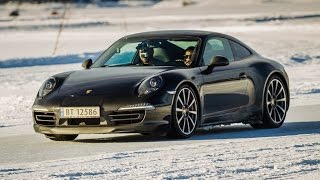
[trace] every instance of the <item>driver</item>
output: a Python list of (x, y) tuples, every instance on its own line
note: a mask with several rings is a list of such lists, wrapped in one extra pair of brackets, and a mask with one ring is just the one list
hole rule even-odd
[(159, 64), (158, 60), (153, 57), (154, 52), (153, 48), (148, 47), (144, 47), (144, 48), (139, 49), (139, 56), (141, 60), (143, 66), (144, 65), (159, 65)]
[(149, 65), (153, 63), (152, 61), (154, 60), (150, 58), (153, 57), (153, 49), (151, 48), (141, 48), (143, 49), (139, 49), (139, 56), (141, 60), (142, 64), (147, 65)]

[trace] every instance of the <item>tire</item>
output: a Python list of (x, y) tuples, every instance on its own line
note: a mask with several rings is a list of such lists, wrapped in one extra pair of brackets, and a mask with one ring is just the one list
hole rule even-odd
[(263, 115), (262, 124), (251, 124), (252, 127), (257, 129), (272, 128), (276, 128), (281, 127), (285, 119), (288, 108), (288, 95), (287, 88), (282, 80), (282, 79), (275, 75), (274, 75), (272, 76), (271, 76), (267, 83), (266, 88), (264, 91), (263, 108)]
[(75, 135), (55, 135), (49, 134), (51, 135), (47, 135), (45, 136), (51, 140), (56, 141), (72, 141), (77, 138), (78, 135), (77, 134)]
[(168, 132), (167, 137), (172, 138), (187, 138), (191, 137), (194, 133), (200, 121), (200, 111), (199, 100), (196, 94), (193, 89), (189, 86), (187, 85), (181, 85), (183, 86), (179, 87), (174, 98), (174, 100), (172, 106), (172, 113), (171, 130)]

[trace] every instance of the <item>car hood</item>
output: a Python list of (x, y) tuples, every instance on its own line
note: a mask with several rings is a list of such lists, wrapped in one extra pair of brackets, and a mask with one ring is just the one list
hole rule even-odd
[[(137, 84), (145, 78), (168, 70), (173, 68), (171, 67), (157, 67), (154, 66), (150, 67), (115, 67), (95, 68), (84, 70), (76, 71), (70, 74), (64, 81), (59, 90), (59, 95), (86, 95), (87, 93), (91, 95), (106, 95), (108, 94), (114, 96), (126, 94), (126, 95), (134, 93), (134, 88), (135, 90)], [(90, 93), (87, 92), (89, 89)]]

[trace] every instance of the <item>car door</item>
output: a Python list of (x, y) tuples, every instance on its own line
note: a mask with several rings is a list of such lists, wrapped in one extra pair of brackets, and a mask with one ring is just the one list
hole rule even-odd
[(253, 63), (252, 62), (256, 61), (256, 59), (252, 52), (247, 48), (243, 45), (239, 43), (232, 40), (229, 40), (230, 45), (233, 53), (235, 62), (240, 65), (243, 66), (245, 79), (247, 82), (247, 93), (249, 100), (247, 106), (252, 104), (255, 103), (255, 84), (252, 79), (253, 79), (252, 74), (252, 67), (249, 65)]
[(205, 65), (200, 68), (203, 72), (211, 62), (214, 57), (218, 55), (226, 57), (229, 61), (229, 65), (225, 66), (220, 66), (214, 67), (212, 73), (208, 74), (202, 74), (204, 83), (201, 88), (201, 93), (203, 101), (203, 105), (202, 107), (204, 119), (211, 121), (219, 121), (219, 118), (210, 118), (218, 115), (222, 113), (231, 112), (236, 110), (240, 107), (246, 105), (248, 102), (248, 97), (246, 92), (247, 88), (247, 84), (245, 72), (245, 66), (237, 61), (234, 61), (232, 50), (229, 42), (227, 39), (219, 37), (212, 37), (207, 40), (202, 56), (203, 65)]

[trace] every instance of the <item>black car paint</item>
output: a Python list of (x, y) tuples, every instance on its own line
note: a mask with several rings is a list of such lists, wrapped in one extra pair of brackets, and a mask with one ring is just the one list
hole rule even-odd
[[(271, 75), (275, 73), (281, 76), (288, 88), (288, 78), (282, 66), (277, 62), (264, 58), (258, 54), (252, 49), (233, 37), (217, 33), (201, 32), (178, 31), (179, 34), (194, 37), (200, 38), (201, 42), (196, 61), (196, 65), (192, 68), (162, 67), (152, 66), (136, 67), (132, 66), (128, 67), (113, 67), (95, 68), (58, 74), (54, 76), (58, 79), (58, 84), (57, 89), (42, 98), (36, 98), (34, 105), (46, 107), (74, 106), (93, 105), (100, 105), (104, 111), (103, 116), (107, 117), (111, 111), (116, 111), (120, 107), (132, 104), (147, 102), (152, 104), (159, 109), (158, 113), (147, 113), (145, 122), (159, 120), (163, 120), (168, 122), (163, 124), (170, 125), (171, 116), (171, 105), (174, 95), (168, 94), (168, 91), (176, 91), (180, 85), (187, 83), (194, 89), (201, 103), (200, 107), (202, 116), (200, 126), (238, 122), (249, 123), (253, 121), (260, 121), (262, 113), (263, 94), (266, 82)], [(219, 67), (215, 67), (212, 73), (208, 74), (202, 74), (208, 66), (201, 66), (201, 57), (204, 50), (204, 45), (210, 37), (222, 37), (236, 42), (249, 49), (253, 53), (250, 57), (238, 61), (232, 62), (227, 66)], [(164, 85), (161, 90), (152, 95), (144, 97), (140, 97), (137, 93), (137, 88), (142, 81), (147, 78), (156, 75), (160, 75), (164, 80)], [(147, 38), (154, 37), (170, 36), (174, 37), (178, 34), (173, 32), (154, 32), (127, 36), (126, 38), (132, 38), (142, 36)], [(128, 128), (120, 128), (114, 131), (141, 132), (146, 132), (149, 128), (136, 128), (130, 129), (130, 125)], [(87, 89), (92, 89), (93, 93), (89, 95), (84, 94)], [(225, 86), (229, 82), (228, 89), (218, 89)], [(111, 122), (108, 126), (114, 126)], [(148, 130), (154, 130), (154, 127)]]

